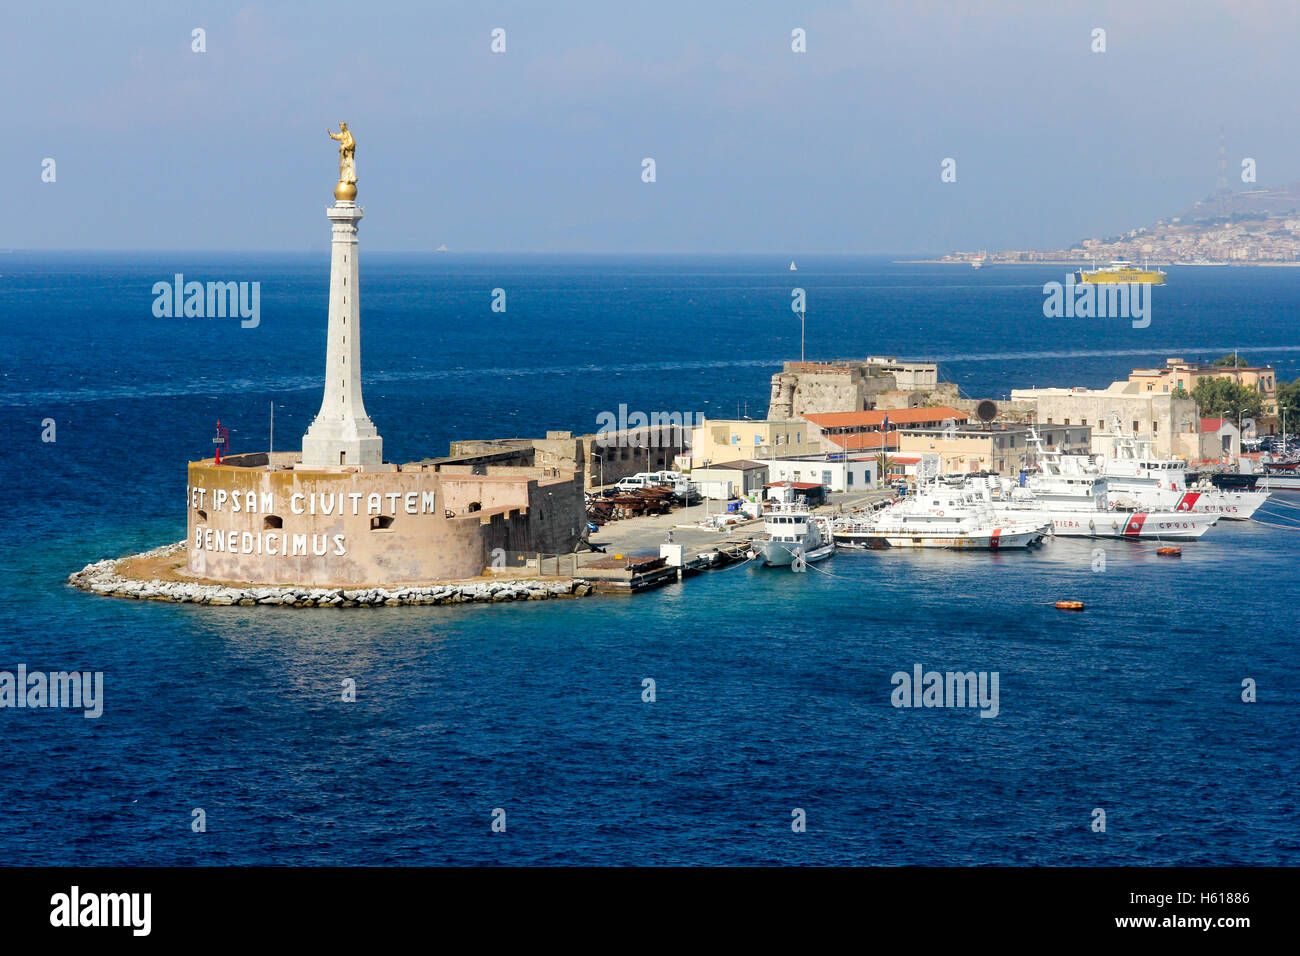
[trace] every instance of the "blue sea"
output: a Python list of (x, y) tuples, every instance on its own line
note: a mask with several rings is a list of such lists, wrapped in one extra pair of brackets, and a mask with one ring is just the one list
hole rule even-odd
[[(0, 253), (5, 488), (0, 496), (0, 669), (103, 671), (104, 713), (1, 709), (0, 858), (7, 864), (926, 864), (1300, 864), (1297, 600), (1300, 595), (1300, 494), (1278, 501), (1260, 523), (1222, 524), (1171, 561), (1144, 544), (1105, 543), (1106, 570), (1095, 571), (1092, 545), (1060, 540), (1030, 554), (840, 554), (802, 574), (739, 566), (641, 596), (500, 606), (334, 610), (200, 607), (99, 598), (68, 589), (66, 576), (89, 562), (179, 540), (185, 531), (185, 462), (210, 455), (216, 419), (230, 427), (233, 451), (265, 449), (274, 402), (276, 448), (293, 447), (320, 405), (328, 255)], [(1065, 278), (1059, 266), (1001, 266), (984, 270), (859, 258), (800, 258), (797, 273), (775, 257), (516, 257), (370, 254), (361, 249), (365, 400), (393, 461), (446, 453), (449, 440), (595, 430), (598, 413), (620, 408), (763, 416), (771, 374), (800, 352), (800, 323), (790, 310), (792, 287), (807, 289), (809, 359), (885, 354), (936, 361), (967, 397), (1005, 397), (1013, 387), (1105, 384), (1138, 366), (1239, 350), (1289, 380), (1300, 375), (1300, 269), (1172, 268), (1145, 330), (1120, 319), (1044, 319), (1042, 283)], [(260, 321), (154, 317), (152, 285), (179, 272), (188, 280), (260, 282)], [(924, 669), (998, 672), (1000, 712), (891, 707), (892, 673)], [(1060, 598), (1084, 600), (1083, 614), (1054, 610)], [(505, 289), (506, 312), (492, 311), (493, 289)], [(641, 701), (645, 677), (656, 681), (656, 701)], [(356, 702), (341, 701), (345, 679), (356, 680)], [(204, 810), (207, 832), (192, 832), (193, 810)], [(806, 813), (806, 833), (791, 830), (795, 808)], [(1092, 832), (1095, 809), (1106, 811), (1106, 832)], [(1249, 677), (1259, 700), (1240, 699)]]

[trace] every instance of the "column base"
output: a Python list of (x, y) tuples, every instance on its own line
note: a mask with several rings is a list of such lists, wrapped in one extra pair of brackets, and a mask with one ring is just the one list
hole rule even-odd
[(343, 466), (374, 466), (383, 464), (382, 438), (378, 436), (353, 438), (313, 437), (310, 431), (303, 437), (301, 469), (325, 468)]

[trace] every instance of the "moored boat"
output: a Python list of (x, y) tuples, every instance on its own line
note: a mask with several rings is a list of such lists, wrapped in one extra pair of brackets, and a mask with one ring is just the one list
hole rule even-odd
[(1025, 476), (1023, 484), (1016, 484), (1007, 479), (991, 476), (981, 479), (968, 479), (997, 512), (1048, 521), (1054, 536), (1094, 538), (1196, 540), (1217, 522), (1219, 515), (1168, 511), (1124, 510), (1111, 502), (1108, 479), (1100, 474), (1082, 456), (1066, 456), (1044, 449), (1041, 437), (1032, 428), (1027, 439), (1034, 448), (1039, 471)]
[(1244, 520), (1250, 518), (1269, 496), (1269, 489), (1249, 490), (1218, 487), (1211, 481), (1189, 479), (1185, 463), (1174, 459), (1157, 459), (1146, 454), (1150, 441), (1123, 434), (1117, 419), (1113, 419), (1112, 431), (1115, 447), (1115, 456), (1099, 456), (1094, 462), (1097, 470), (1108, 481), (1111, 504), (1145, 510), (1215, 515), (1230, 520)]
[(765, 516), (766, 537), (758, 539), (753, 543), (754, 550), (761, 559), (763, 566), (791, 566), (799, 569), (803, 563), (819, 561), (831, 555), (835, 548), (829, 517), (813, 515), (804, 501), (798, 501), (776, 508)]
[(1047, 530), (1046, 521), (999, 515), (979, 496), (935, 480), (929, 480), (918, 485), (917, 492), (873, 513), (841, 516), (834, 522), (834, 539), (837, 546), (854, 549), (921, 548), (1002, 550), (1027, 548), (1040, 542)]

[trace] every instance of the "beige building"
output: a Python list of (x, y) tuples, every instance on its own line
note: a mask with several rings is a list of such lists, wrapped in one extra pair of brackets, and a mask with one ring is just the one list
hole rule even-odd
[(542, 467), (571, 472), (584, 471), (587, 488), (613, 484), (622, 478), (641, 472), (675, 470), (679, 457), (689, 452), (691, 429), (689, 425), (657, 425), (577, 436), (568, 431), (548, 431), (545, 438), (516, 439), (463, 440), (451, 443), (449, 458), (435, 460), (442, 464), (487, 464)]
[(967, 414), (949, 406), (922, 406), (913, 408), (882, 409), (854, 412), (838, 412), (806, 415), (811, 427), (811, 437), (826, 454), (838, 454), (846, 450), (857, 451), (896, 446), (891, 436), (899, 428), (940, 428), (950, 425), (964, 425), (968, 419)]
[(1011, 392), (1012, 402), (1033, 404), (1037, 421), (1044, 424), (1091, 428), (1092, 454), (1114, 455), (1113, 422), (1118, 419), (1122, 432), (1150, 442), (1153, 457), (1194, 459), (1200, 457), (1200, 418), (1194, 401), (1175, 397), (1172, 393), (1147, 389), (1142, 381), (1113, 382), (1107, 389), (1066, 388), (1016, 389)]
[(893, 376), (898, 390), (907, 391), (927, 391), (935, 389), (938, 385), (937, 363), (901, 361), (894, 357), (869, 356), (864, 361), (867, 366)]
[(760, 494), (768, 479), (768, 468), (764, 463), (750, 460), (734, 460), (691, 470), (690, 480), (697, 485), (704, 497), (722, 500), (753, 494)]
[(1257, 434), (1276, 434), (1278, 425), (1277, 380), (1275, 368), (1268, 366), (1215, 366), (1186, 361), (1181, 358), (1168, 358), (1163, 368), (1134, 369), (1129, 376), (1129, 382), (1137, 383), (1145, 391), (1155, 393), (1171, 393), (1181, 388), (1190, 394), (1201, 380), (1219, 378), (1228, 379), (1255, 390), (1262, 396), (1263, 415), (1256, 425)]
[[(903, 429), (898, 432), (897, 453), (902, 456), (940, 455), (942, 473), (976, 472), (985, 471), (1012, 476), (1035, 465), (1035, 451), (1029, 442), (1030, 425), (995, 423), (987, 426), (965, 425), (954, 427)], [(1041, 425), (1036, 428), (1046, 450), (1075, 455), (1087, 455), (1090, 449), (1090, 429), (1086, 427)]]
[(708, 419), (693, 429), (690, 450), (692, 470), (722, 462), (731, 462), (741, 458), (773, 458), (796, 457), (820, 450), (818, 444), (810, 438), (810, 423), (800, 420), (716, 420)]

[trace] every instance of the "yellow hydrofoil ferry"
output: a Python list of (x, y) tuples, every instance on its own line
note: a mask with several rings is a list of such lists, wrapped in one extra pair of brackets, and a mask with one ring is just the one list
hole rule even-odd
[(1167, 274), (1162, 270), (1136, 266), (1127, 260), (1120, 259), (1114, 261), (1108, 266), (1104, 266), (1089, 270), (1078, 270), (1077, 281), (1081, 283), (1137, 283), (1164, 284)]

